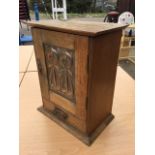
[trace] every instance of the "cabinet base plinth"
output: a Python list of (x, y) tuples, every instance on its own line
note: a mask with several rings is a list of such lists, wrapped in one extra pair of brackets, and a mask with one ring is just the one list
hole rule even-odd
[(113, 114), (109, 114), (106, 118), (96, 129), (91, 135), (88, 135), (82, 132), (75, 127), (70, 124), (69, 124), (66, 122), (59, 119), (55, 116), (52, 113), (41, 106), (41, 107), (38, 108), (38, 110), (49, 118), (56, 122), (58, 124), (69, 132), (83, 142), (88, 145), (88, 146), (92, 144), (92, 143), (97, 137), (104, 129), (109, 123), (113, 120), (114, 116)]

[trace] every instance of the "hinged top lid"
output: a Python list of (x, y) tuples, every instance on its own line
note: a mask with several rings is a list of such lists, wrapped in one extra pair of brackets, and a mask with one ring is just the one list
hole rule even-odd
[(113, 31), (124, 28), (128, 25), (113, 23), (96, 22), (84, 21), (67, 21), (49, 20), (42, 20), (40, 21), (31, 21), (27, 22), (27, 24), (33, 27), (41, 28), (46, 29), (52, 30), (56, 31), (69, 33), (82, 35), (89, 36), (95, 36), (103, 34), (108, 32)]

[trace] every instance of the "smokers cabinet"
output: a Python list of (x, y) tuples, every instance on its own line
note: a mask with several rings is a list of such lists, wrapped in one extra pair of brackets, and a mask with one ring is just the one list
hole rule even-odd
[(122, 28), (126, 27), (123, 25), (97, 22), (63, 21), (43, 21), (35, 22), (31, 21), (27, 24), (31, 26), (36, 60), (41, 91), (43, 105), (37, 109), (50, 118), (89, 146), (94, 139), (95, 139), (114, 117), (112, 113), (112, 107), (116, 74), (120, 43), (122, 32)]

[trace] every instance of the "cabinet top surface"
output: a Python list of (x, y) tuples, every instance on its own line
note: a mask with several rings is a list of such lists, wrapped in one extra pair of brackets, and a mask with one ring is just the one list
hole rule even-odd
[(49, 20), (42, 20), (40, 21), (31, 21), (27, 22), (28, 25), (33, 27), (45, 29), (49, 29), (50, 30), (62, 32), (75, 34), (89, 36), (95, 36), (103, 34), (108, 32), (125, 28), (128, 25), (113, 23), (96, 22), (84, 21), (67, 21)]

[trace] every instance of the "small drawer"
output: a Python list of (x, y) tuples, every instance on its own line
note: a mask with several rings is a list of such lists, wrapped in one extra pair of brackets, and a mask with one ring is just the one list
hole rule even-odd
[(59, 105), (56, 105), (50, 101), (49, 101), (45, 99), (43, 99), (43, 107), (46, 111), (47, 112), (49, 117), (52, 116), (50, 117), (55, 116), (53, 117), (57, 119), (57, 120), (66, 124), (80, 130), (82, 133), (86, 133), (86, 123), (85, 121), (78, 118), (74, 115), (58, 106)]

